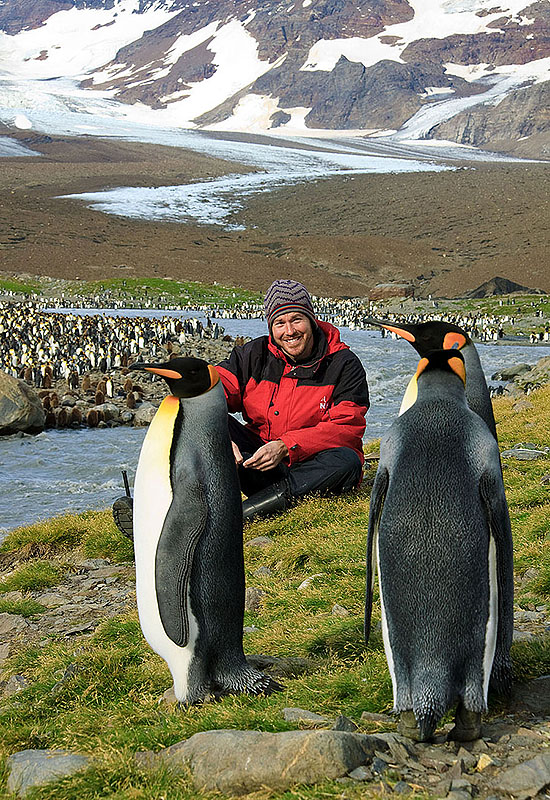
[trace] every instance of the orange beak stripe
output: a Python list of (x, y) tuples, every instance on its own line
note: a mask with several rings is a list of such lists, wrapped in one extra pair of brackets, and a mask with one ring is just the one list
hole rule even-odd
[(178, 380), (182, 379), (182, 375), (174, 370), (160, 368), (150, 367), (145, 367), (146, 370), (159, 375), (163, 377)]
[(208, 365), (208, 369), (210, 374), (211, 380), (211, 387), (209, 388), (213, 388), (220, 380), (220, 375), (216, 368), (211, 365)]
[(445, 335), (443, 342), (443, 349), (452, 349), (454, 345), (458, 345), (458, 349), (460, 349), (466, 345), (466, 338), (462, 334), (455, 332), (450, 332)]
[(403, 329), (396, 327), (388, 325), (381, 326), (410, 342), (414, 342), (415, 338), (413, 334)]

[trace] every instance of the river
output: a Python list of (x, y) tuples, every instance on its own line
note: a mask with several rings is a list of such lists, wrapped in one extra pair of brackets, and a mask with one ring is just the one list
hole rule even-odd
[[(132, 485), (140, 448), (146, 431), (142, 429), (121, 427), (110, 429), (48, 430), (36, 436), (0, 437), (0, 538), (10, 529), (64, 513), (107, 508), (122, 492), (121, 470), (126, 468)], [(360, 358), (367, 372), (372, 405), (368, 413), (365, 441), (381, 437), (397, 414), (405, 387), (416, 366), (418, 358), (411, 346), (404, 341), (381, 337), (378, 332), (340, 328), (342, 337)], [(487, 379), (500, 368), (521, 362), (534, 363), (541, 357), (550, 355), (550, 345), (530, 346), (526, 345), (478, 344), (478, 350)], [(265, 322), (261, 320), (224, 319), (219, 322), (230, 335), (258, 336), (266, 333)]]

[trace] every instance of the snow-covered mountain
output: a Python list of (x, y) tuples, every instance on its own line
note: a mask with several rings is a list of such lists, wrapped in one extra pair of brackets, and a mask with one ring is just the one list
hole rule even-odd
[(52, 84), (78, 86), (79, 108), (99, 97), (131, 107), (132, 113), (154, 119), (157, 124), (228, 131), (268, 131), (306, 135), (324, 129), (406, 139), (438, 138), (525, 155), (550, 155), (550, 1), (501, 0), (292, 0), (282, 3), (272, 0), (125, 0), (4, 0), (0, 5), (0, 83), (12, 87), (18, 82), (47, 94)]

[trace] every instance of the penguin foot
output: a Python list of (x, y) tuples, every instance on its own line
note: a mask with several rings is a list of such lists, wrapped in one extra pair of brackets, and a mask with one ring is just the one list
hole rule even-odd
[(461, 702), (457, 708), (455, 719), (455, 725), (448, 735), (448, 740), (457, 741), (472, 741), (480, 738), (481, 734), (481, 713), (467, 710)]
[(128, 496), (122, 496), (113, 503), (112, 509), (113, 517), (115, 524), (121, 533), (131, 540), (133, 540), (133, 498)]
[(409, 711), (402, 711), (400, 714), (397, 726), (397, 732), (402, 735), (414, 741), (418, 742), (423, 740), (421, 734), (414, 712), (411, 710)]
[(269, 695), (277, 691), (282, 691), (284, 687), (268, 675), (248, 666), (244, 667), (219, 677), (217, 683), (218, 687), (216, 694), (219, 698), (231, 694), (236, 694), (245, 693), (255, 695)]

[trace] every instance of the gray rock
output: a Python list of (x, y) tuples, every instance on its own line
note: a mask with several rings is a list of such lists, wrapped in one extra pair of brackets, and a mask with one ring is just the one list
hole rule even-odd
[[(265, 671), (274, 677), (283, 678), (288, 678), (297, 677), (311, 671), (317, 667), (316, 662), (306, 659), (298, 657), (274, 657), (261, 654), (252, 654), (246, 656), (248, 663), (253, 667), (261, 671)], [(257, 628), (252, 629), (257, 630)]]
[(363, 781), (368, 781), (373, 779), (373, 773), (367, 768), (363, 766), (360, 766), (353, 770), (349, 773), (349, 777), (358, 782)]
[(515, 448), (501, 452), (501, 458), (514, 458), (518, 460), (535, 460), (548, 457), (548, 453), (542, 450), (536, 450), (529, 448)]
[(410, 794), (412, 791), (412, 787), (405, 782), (400, 780), (393, 787), (393, 792), (401, 794)]
[(17, 379), (0, 370), (0, 434), (8, 434), (22, 431), (37, 432), (43, 430), (46, 416), (39, 397), (35, 391), (23, 381)]
[(330, 724), (331, 720), (329, 718), (307, 710), (299, 708), (283, 708), (283, 718), (287, 721), (306, 722), (312, 725), (325, 725)]
[(353, 732), (358, 730), (358, 726), (352, 720), (347, 717), (343, 715), (339, 715), (332, 726), (332, 730), (342, 731)]
[(4, 698), (9, 698), (22, 691), (28, 687), (28, 683), (26, 679), (23, 675), (12, 675), (6, 682), (2, 693)]
[(231, 795), (240, 795), (267, 788), (283, 792), (294, 784), (309, 784), (342, 777), (367, 762), (374, 752), (369, 736), (335, 731), (290, 731), (279, 733), (231, 730), (214, 730), (200, 733), (157, 754), (145, 753), (137, 755), (138, 763), (144, 767), (155, 767), (161, 765), (178, 773), (190, 767), (196, 789), (207, 791), (217, 791)]
[(543, 716), (550, 715), (550, 675), (546, 675), (531, 681), (525, 684), (515, 684), (512, 697), (512, 709), (517, 711), (526, 710), (532, 713)]
[(149, 425), (156, 413), (157, 407), (149, 402), (143, 402), (141, 406), (136, 411), (133, 422), (135, 427), (145, 427)]
[(0, 613), (0, 636), (10, 633), (16, 633), (28, 628), (28, 623), (25, 618), (19, 615), (6, 613)]
[(498, 791), (506, 792), (515, 796), (520, 800), (533, 797), (550, 783), (550, 753), (545, 753), (504, 771), (492, 780), (492, 788)]
[(491, 377), (492, 380), (503, 381), (510, 381), (519, 376), (522, 375), (522, 376), (531, 371), (531, 365), (524, 363), (519, 363), (519, 364), (511, 366), (494, 373)]
[(390, 723), (394, 721), (389, 715), (373, 712), (364, 711), (361, 716), (361, 721), (370, 722), (377, 722)]
[(245, 593), (245, 610), (254, 613), (259, 613), (263, 598), (266, 596), (266, 592), (257, 587), (247, 587)]
[(10, 654), (11, 647), (9, 642), (5, 642), (0, 644), (0, 668), (5, 661), (6, 661)]
[(75, 406), (77, 401), (76, 398), (72, 395), (64, 395), (61, 400), (61, 405), (67, 407), (73, 407)]
[(113, 420), (118, 420), (120, 415), (120, 411), (116, 404), (109, 402), (105, 402), (94, 407), (96, 411), (101, 412), (103, 415), (106, 422)]
[(344, 607), (336, 603), (332, 606), (331, 613), (334, 616), (338, 616), (342, 617), (347, 616), (349, 615), (349, 611)]
[(267, 536), (258, 536), (244, 543), (246, 547), (254, 547), (263, 548), (269, 546), (273, 540)]
[(7, 783), (8, 791), (17, 793), (21, 798), (32, 788), (53, 782), (87, 768), (91, 763), (91, 757), (84, 755), (71, 753), (64, 750), (26, 750), (11, 755), (7, 760), (9, 775)]

